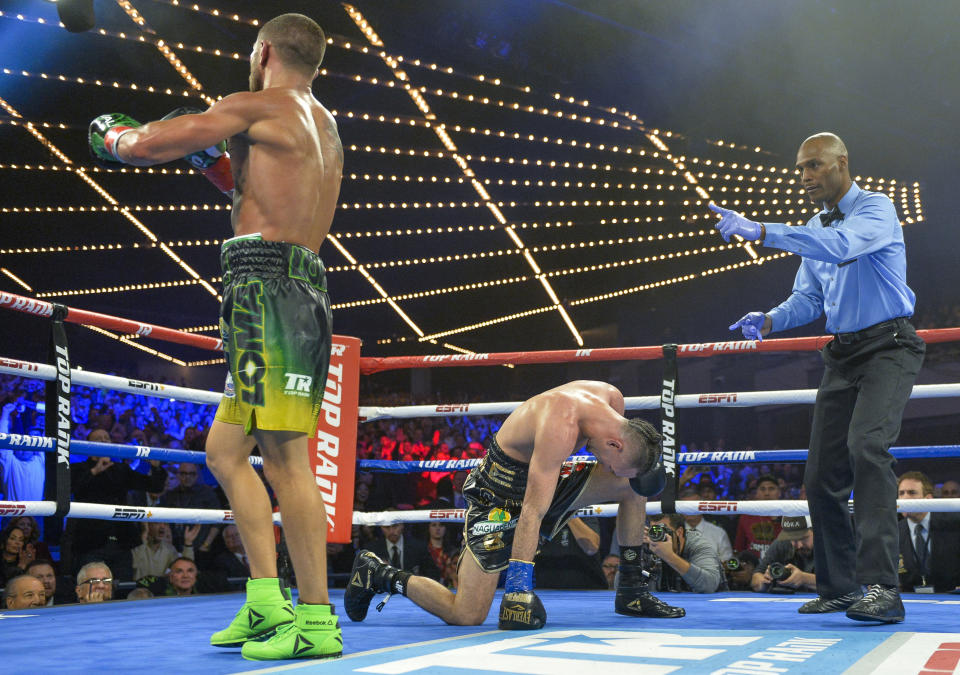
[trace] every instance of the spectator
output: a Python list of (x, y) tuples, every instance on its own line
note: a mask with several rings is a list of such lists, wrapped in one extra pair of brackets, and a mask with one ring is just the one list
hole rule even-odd
[[(711, 544), (719, 560), (724, 561), (732, 557), (733, 553), (729, 538), (724, 529), (712, 523), (706, 521), (701, 514), (684, 516), (687, 533), (695, 531), (700, 533), (707, 542)], [(679, 499), (685, 501), (700, 501), (700, 495), (696, 488), (687, 488), (680, 490)]]
[[(160, 505), (166, 507), (202, 509), (218, 509), (223, 508), (214, 491), (210, 486), (197, 482), (199, 471), (197, 464), (183, 462), (179, 466), (177, 472), (179, 485), (161, 496)], [(200, 542), (199, 551), (208, 552), (220, 532), (219, 527), (207, 524), (203, 524), (196, 538)], [(184, 546), (185, 526), (177, 523), (172, 529), (174, 546), (179, 549)]]
[(46, 601), (46, 606), (52, 606), (55, 604), (65, 604), (76, 601), (76, 598), (62, 590), (58, 595), (58, 582), (53, 563), (48, 559), (38, 559), (31, 562), (25, 571), (39, 580), (43, 584)]
[(24, 548), (25, 537), (22, 531), (13, 525), (9, 525), (0, 536), (2, 543), (2, 556), (0, 556), (0, 584), (7, 580), (24, 574), (27, 563)]
[[(195, 562), (187, 558), (180, 557), (172, 562), (166, 575), (160, 576), (147, 576), (137, 580), (137, 585), (147, 589), (155, 596), (181, 596), (194, 595), (202, 592), (197, 586), (199, 573)], [(205, 592), (224, 590), (215, 583), (212, 587), (208, 584)]]
[(761, 562), (754, 552), (750, 551), (742, 551), (737, 553), (731, 558), (723, 562), (728, 582), (729, 590), (736, 591), (741, 591), (752, 590), (751, 586), (752, 576)]
[(698, 532), (686, 532), (684, 516), (678, 514), (659, 514), (650, 516), (651, 530), (655, 524), (661, 526), (666, 536), (661, 542), (652, 540), (649, 533), (645, 536), (644, 542), (652, 553), (665, 563), (657, 583), (657, 590), (691, 591), (701, 593), (710, 593), (725, 589), (725, 579), (718, 559), (714, 553), (713, 548)]
[[(39, 501), (43, 499), (45, 472), (45, 453), (36, 451), (1, 449), (0, 454), (0, 487), (7, 501)], [(14, 433), (11, 417), (16, 414), (17, 403), (7, 402), (0, 410), (0, 433)], [(27, 433), (27, 429), (21, 429), (22, 433)]]
[(168, 584), (164, 595), (183, 596), (197, 594), (196, 584), (198, 577), (198, 572), (197, 567), (193, 560), (186, 558), (179, 558), (171, 564), (167, 580)]
[(226, 549), (217, 555), (213, 562), (212, 567), (221, 572), (227, 577), (250, 577), (250, 571), (249, 564), (237, 526), (232, 523), (223, 528), (221, 536)]
[(114, 584), (113, 574), (105, 562), (95, 561), (86, 564), (78, 571), (77, 578), (76, 594), (79, 603), (98, 603), (113, 600)]
[(421, 540), (404, 533), (404, 523), (398, 523), (380, 527), (383, 537), (371, 543), (370, 550), (394, 567), (411, 572), (416, 575), (425, 576), (438, 581), (441, 579), (441, 572), (437, 567), (427, 550), (426, 543)]
[(601, 564), (602, 570), (607, 581), (607, 587), (610, 591), (615, 589), (616, 575), (618, 571), (620, 560), (619, 556), (615, 555), (607, 555), (603, 560)]
[(370, 490), (368, 482), (358, 480), (356, 484), (354, 498), (354, 511), (366, 511), (366, 505)]
[(457, 589), (457, 564), (459, 557), (459, 551), (452, 546), (447, 535), (448, 529), (446, 522), (432, 521), (428, 525), (428, 535), (427, 550), (441, 574), (440, 582), (449, 588)]
[(139, 586), (130, 591), (130, 592), (127, 596), (126, 600), (136, 600), (149, 599), (154, 597), (154, 594), (147, 588)]
[(597, 555), (600, 543), (599, 524), (596, 518), (573, 518), (549, 540), (542, 542), (535, 558), (537, 585), (546, 588), (593, 589), (607, 588), (607, 581)]
[(33, 576), (26, 574), (21, 574), (9, 580), (4, 590), (4, 602), (6, 609), (13, 610), (44, 607), (46, 603), (43, 584)]
[[(901, 589), (905, 591), (934, 592), (948, 592), (960, 588), (960, 513), (909, 513), (898, 523), (899, 535), (900, 566), (899, 575)], [(902, 474), (898, 481), (898, 498), (903, 499), (933, 499), (933, 485), (926, 475), (916, 470)]]
[[(179, 559), (181, 555), (173, 545), (167, 541), (169, 534), (169, 524), (161, 522), (147, 522), (145, 526), (145, 542), (132, 550), (133, 579), (137, 580), (146, 576), (160, 576), (164, 574), (174, 560)], [(193, 559), (193, 542), (200, 530), (200, 524), (194, 524), (186, 528), (184, 542), (183, 557)]]
[(52, 559), (47, 543), (40, 541), (40, 536), (39, 525), (36, 519), (30, 516), (22, 516), (14, 521), (16, 526), (24, 533), (25, 541), (24, 547), (27, 563), (37, 559)]
[(133, 506), (159, 506), (161, 498), (166, 488), (164, 484), (164, 488), (159, 491), (137, 490), (132, 490), (127, 493), (126, 503)]
[[(790, 589), (816, 591), (816, 585), (813, 550), (814, 540), (810, 516), (793, 517), (783, 516), (781, 531), (774, 542), (769, 546), (751, 579), (751, 587), (756, 591), (761, 592), (781, 587)], [(775, 565), (782, 566), (784, 576), (779, 578), (773, 573)]]
[(452, 480), (453, 494), (454, 494), (453, 505), (456, 508), (466, 508), (466, 502), (462, 494), (463, 485), (468, 475), (467, 471), (461, 470), (453, 473), (451, 480)]
[[(126, 579), (133, 575), (129, 565), (129, 551), (140, 543), (139, 528), (129, 523), (116, 522), (91, 519), (68, 519), (62, 550), (62, 561), (65, 571), (69, 571), (92, 559), (103, 560), (114, 565)], [(91, 456), (86, 461), (73, 464), (70, 469), (75, 501), (117, 505), (125, 503), (128, 490), (160, 491), (165, 482), (167, 474), (158, 461), (152, 459), (150, 476), (136, 472), (125, 462), (114, 462), (108, 457)], [(106, 431), (96, 430), (91, 433), (91, 440), (105, 443)]]
[(940, 498), (960, 498), (960, 482), (953, 480), (946, 480), (943, 484), (940, 491)]
[[(762, 557), (780, 532), (780, 519), (774, 516), (739, 515), (734, 547), (736, 551), (750, 550)], [(764, 474), (759, 477), (756, 482), (756, 500), (779, 500), (781, 495), (779, 483), (774, 475)]]

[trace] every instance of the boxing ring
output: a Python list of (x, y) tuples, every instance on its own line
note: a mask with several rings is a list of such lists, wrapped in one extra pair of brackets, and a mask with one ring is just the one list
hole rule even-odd
[[(0, 611), (0, 662), (4, 673), (128, 672), (146, 665), (160, 672), (186, 671), (223, 673), (287, 671), (382, 673), (582, 673), (596, 668), (608, 673), (960, 673), (960, 594), (902, 594), (908, 615), (905, 624), (860, 624), (838, 614), (799, 616), (795, 610), (813, 594), (775, 595), (744, 592), (701, 594), (660, 592), (660, 597), (687, 610), (685, 618), (668, 620), (624, 617), (613, 613), (614, 591), (537, 590), (548, 612), (547, 627), (537, 632), (498, 631), (495, 611), (479, 626), (448, 626), (401, 597), (360, 623), (351, 623), (340, 610), (345, 656), (333, 661), (247, 662), (236, 651), (209, 647), (209, 635), (228, 621), (242, 602), (237, 593)], [(220, 340), (2, 293), (0, 307), (52, 318), (54, 339), (50, 365), (0, 357), (0, 372), (53, 382), (49, 394), (46, 437), (0, 434), (0, 448), (51, 452), (68, 471), (70, 453), (118, 458), (204, 463), (204, 453), (69, 440), (69, 395), (69, 383), (215, 405), (221, 394), (71, 369), (61, 323), (69, 321), (216, 350)], [(359, 367), (343, 379), (391, 368), (438, 367), (642, 359), (708, 357), (717, 354), (815, 350), (831, 339), (826, 337), (671, 346), (497, 354), (359, 359)], [(29, 515), (181, 523), (230, 523), (231, 511), (72, 503), (58, 469), (56, 501), (0, 502), (1, 516)], [(626, 410), (677, 408), (811, 404), (815, 390), (689, 394), (675, 392), (671, 382), (669, 395), (626, 398)], [(802, 515), (808, 512), (804, 501), (673, 501), (675, 494), (665, 495), (662, 502), (649, 502), (648, 513)], [(358, 408), (360, 421), (436, 416), (509, 414), (520, 402)], [(676, 452), (675, 464), (803, 462), (807, 450)], [(471, 469), (479, 460), (355, 461), (349, 455), (349, 504), (352, 504), (352, 471), (429, 472)], [(349, 523), (360, 525), (463, 520), (463, 511), (455, 508), (381, 513), (346, 513)], [(960, 456), (960, 445), (894, 447), (897, 458), (954, 458)], [(960, 511), (960, 499), (898, 500), (899, 511)], [(912, 398), (960, 397), (960, 384), (916, 385)], [(960, 340), (960, 328), (918, 332), (929, 343)], [(617, 505), (601, 504), (583, 508), (578, 516), (615, 516)], [(342, 608), (343, 590), (330, 589), (331, 603)]]

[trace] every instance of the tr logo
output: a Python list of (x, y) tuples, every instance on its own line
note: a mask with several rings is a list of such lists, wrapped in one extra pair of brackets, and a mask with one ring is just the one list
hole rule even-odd
[(311, 390), (312, 380), (311, 376), (293, 373), (285, 373), (286, 380), (285, 393), (289, 395), (305, 396), (309, 396)]

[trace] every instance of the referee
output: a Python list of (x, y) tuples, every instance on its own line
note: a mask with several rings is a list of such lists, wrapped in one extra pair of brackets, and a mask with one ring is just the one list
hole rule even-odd
[[(889, 448), (899, 434), (902, 414), (923, 360), (925, 346), (908, 320), (914, 311), (915, 295), (906, 283), (906, 259), (902, 229), (891, 200), (884, 194), (863, 190), (850, 179), (847, 149), (836, 135), (822, 132), (803, 141), (796, 160), (804, 191), (824, 210), (801, 227), (750, 221), (739, 213), (709, 205), (722, 219), (715, 225), (727, 242), (733, 235), (802, 256), (790, 298), (766, 313), (750, 312), (729, 328), (740, 328), (746, 339), (760, 340), (766, 335), (809, 323), (826, 313), (826, 329), (835, 336), (821, 351), (825, 366), (816, 401), (804, 481), (812, 517), (818, 597), (800, 607), (799, 613), (816, 614), (846, 610), (847, 617), (861, 621), (902, 622), (905, 614), (897, 588), (898, 537), (896, 504), (897, 484)], [(850, 520), (846, 502), (854, 491), (856, 531)]]

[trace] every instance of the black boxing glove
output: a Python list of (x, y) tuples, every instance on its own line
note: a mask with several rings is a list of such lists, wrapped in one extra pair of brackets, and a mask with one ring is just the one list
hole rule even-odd
[(648, 471), (629, 480), (630, 485), (633, 490), (642, 496), (651, 497), (661, 493), (666, 484), (666, 472), (661, 457), (657, 457), (652, 467)]
[(515, 559), (510, 559), (505, 584), (505, 592), (500, 605), (498, 627), (502, 630), (533, 630), (542, 628), (546, 621), (546, 614), (543, 604), (532, 589), (534, 563)]

